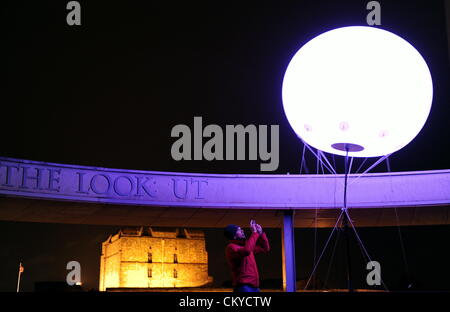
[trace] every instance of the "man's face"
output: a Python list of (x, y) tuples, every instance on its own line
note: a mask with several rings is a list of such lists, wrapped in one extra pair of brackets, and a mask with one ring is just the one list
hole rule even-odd
[(235, 239), (245, 239), (245, 235), (244, 230), (240, 227), (238, 227), (238, 228), (235, 235)]

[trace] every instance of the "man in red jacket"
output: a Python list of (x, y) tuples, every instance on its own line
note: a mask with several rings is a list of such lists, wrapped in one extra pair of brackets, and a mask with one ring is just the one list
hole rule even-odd
[(263, 232), (262, 227), (253, 220), (250, 220), (250, 227), (252, 231), (251, 235), (246, 241), (245, 233), (239, 226), (231, 224), (226, 227), (224, 231), (225, 235), (230, 241), (225, 250), (227, 261), (231, 270), (232, 277), (232, 281), (234, 288), (234, 292), (259, 292), (259, 275), (257, 265), (253, 254), (262, 253), (267, 253), (270, 249), (269, 243), (265, 233)]

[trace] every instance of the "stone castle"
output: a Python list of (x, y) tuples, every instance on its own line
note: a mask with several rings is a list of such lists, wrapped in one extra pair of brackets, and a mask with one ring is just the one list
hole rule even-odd
[(138, 228), (128, 228), (122, 229), (116, 234), (109, 237), (102, 245), (102, 251), (100, 267), (100, 281), (99, 290), (104, 291), (108, 289), (127, 288), (158, 288), (199, 287), (212, 283), (212, 277), (208, 276), (208, 257), (205, 245), (205, 237), (202, 231), (186, 229), (163, 230), (149, 227), (147, 228), (142, 227)]

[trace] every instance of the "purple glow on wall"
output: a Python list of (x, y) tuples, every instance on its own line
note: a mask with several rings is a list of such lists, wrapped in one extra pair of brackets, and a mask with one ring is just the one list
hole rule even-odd
[[(288, 209), (336, 208), (341, 207), (341, 201), (335, 199), (343, 197), (343, 175), (248, 175), (226, 174), (203, 174), (145, 171), (92, 167), (50, 163), (0, 157), (0, 195), (5, 201), (7, 197), (46, 199), (56, 201), (66, 201), (163, 207), (174, 207), (240, 209)], [(349, 208), (403, 207), (408, 206), (450, 205), (450, 170), (389, 173), (370, 173), (362, 176), (349, 174)], [(14, 208), (4, 204), (0, 216), (18, 212)]]

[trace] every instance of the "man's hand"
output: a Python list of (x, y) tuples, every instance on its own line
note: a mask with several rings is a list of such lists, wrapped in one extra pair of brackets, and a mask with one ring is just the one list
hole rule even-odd
[(261, 225), (257, 224), (256, 225), (256, 229), (258, 234), (262, 234), (263, 231)]

